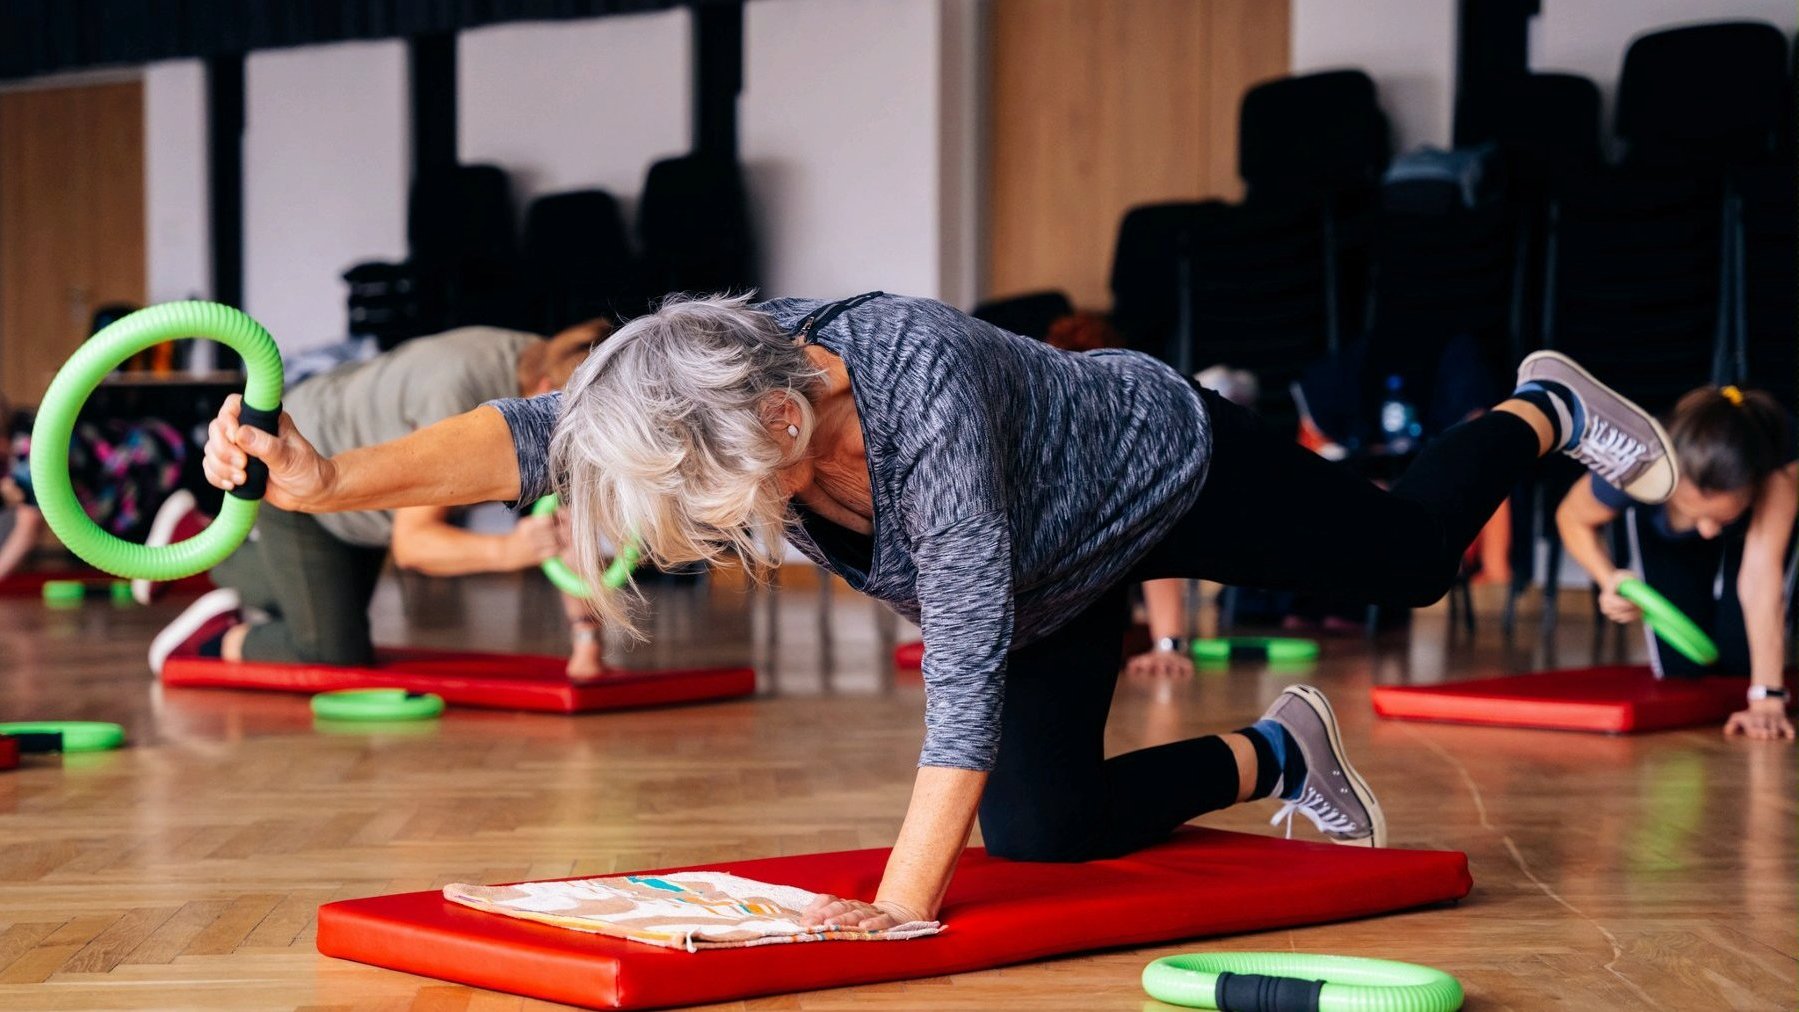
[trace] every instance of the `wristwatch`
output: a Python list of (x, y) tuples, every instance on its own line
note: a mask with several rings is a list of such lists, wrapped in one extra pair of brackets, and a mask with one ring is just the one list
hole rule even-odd
[(1790, 696), (1789, 692), (1783, 687), (1775, 687), (1757, 684), (1750, 686), (1747, 692), (1747, 699), (1752, 702), (1768, 699), (1788, 700)]
[(1161, 637), (1155, 641), (1154, 649), (1159, 652), (1185, 653), (1188, 648), (1188, 640), (1183, 637)]

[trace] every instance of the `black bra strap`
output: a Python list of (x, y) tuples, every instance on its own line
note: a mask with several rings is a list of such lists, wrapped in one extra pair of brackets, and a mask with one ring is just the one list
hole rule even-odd
[(885, 296), (884, 292), (874, 291), (828, 304), (818, 309), (799, 324), (794, 333), (797, 338), (807, 343), (812, 343), (816, 333), (842, 313), (878, 297)]

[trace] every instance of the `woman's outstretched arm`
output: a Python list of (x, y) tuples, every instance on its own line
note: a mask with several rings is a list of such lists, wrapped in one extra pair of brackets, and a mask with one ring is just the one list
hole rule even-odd
[[(1783, 687), (1786, 649), (1784, 575), (1789, 542), (1799, 504), (1799, 465), (1789, 465), (1765, 478), (1757, 495), (1738, 574), (1737, 587), (1749, 643), (1752, 683), (1772, 688)], [(1749, 702), (1748, 707), (1729, 718), (1725, 733), (1741, 733), (1755, 739), (1794, 738), (1795, 727), (1786, 714), (1786, 701), (1778, 698)]]
[(270, 471), (266, 501), (280, 509), (311, 513), (458, 505), (516, 499), (521, 486), (512, 433), (500, 410), (486, 405), (418, 430), (399, 439), (351, 450), (327, 459), (315, 449), (284, 412), (276, 436), (238, 424), (241, 397), (232, 394), (211, 423), (203, 467), (210, 483), (227, 491), (243, 483), (249, 456), (265, 461)]
[(1602, 528), (1618, 517), (1618, 512), (1599, 500), (1592, 490), (1590, 480), (1584, 477), (1575, 483), (1556, 511), (1555, 521), (1565, 549), (1571, 557), (1587, 571), (1599, 588), (1601, 612), (1617, 623), (1633, 622), (1642, 615), (1638, 607), (1617, 594), (1617, 586), (1629, 573), (1616, 565), (1600, 534)]

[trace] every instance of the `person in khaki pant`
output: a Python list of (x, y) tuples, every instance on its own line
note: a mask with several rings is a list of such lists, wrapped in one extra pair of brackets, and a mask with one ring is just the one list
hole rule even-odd
[[(312, 515), (287, 512), (264, 504), (250, 538), (210, 574), (220, 588), (202, 597), (158, 635), (149, 653), (152, 668), (159, 671), (168, 656), (193, 655), (239, 660), (307, 662), (354, 666), (374, 660), (368, 610), (383, 565), (390, 555), (399, 567), (437, 576), (522, 570), (561, 553), (563, 542), (556, 517), (524, 517), (506, 534), (476, 534), (456, 526), (453, 508), (432, 506)], [(285, 395), (283, 424), (305, 432), (320, 452), (329, 455), (390, 440), (500, 398), (543, 395), (561, 387), (594, 345), (612, 331), (608, 321), (591, 321), (550, 337), (489, 327), (467, 327), (411, 340), (373, 359), (346, 365), (303, 381)], [(564, 597), (564, 609), (572, 625), (571, 677), (591, 677), (600, 671), (599, 628), (582, 600)]]

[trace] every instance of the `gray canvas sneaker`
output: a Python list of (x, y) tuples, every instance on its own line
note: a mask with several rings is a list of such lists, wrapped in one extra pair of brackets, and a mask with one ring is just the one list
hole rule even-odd
[(1324, 695), (1309, 685), (1288, 686), (1263, 715), (1283, 726), (1299, 747), (1307, 772), (1297, 794), (1291, 795), (1270, 823), (1278, 826), (1284, 819), (1289, 838), (1293, 814), (1303, 815), (1333, 842), (1347, 845), (1384, 847), (1388, 838), (1384, 814), (1371, 789), (1346, 759), (1336, 716)]
[(1568, 356), (1554, 351), (1538, 351), (1524, 358), (1517, 373), (1519, 386), (1534, 381), (1550, 381), (1566, 387), (1580, 403), (1573, 406), (1574, 417), (1561, 419), (1563, 431), (1573, 435), (1562, 451), (1632, 498), (1648, 504), (1659, 504), (1672, 496), (1678, 479), (1678, 469), (1669, 435), (1652, 415), (1603, 384)]

